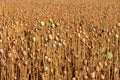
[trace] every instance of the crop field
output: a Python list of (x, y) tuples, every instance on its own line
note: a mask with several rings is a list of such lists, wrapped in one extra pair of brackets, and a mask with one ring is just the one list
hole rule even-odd
[(120, 80), (120, 0), (0, 0), (0, 80)]

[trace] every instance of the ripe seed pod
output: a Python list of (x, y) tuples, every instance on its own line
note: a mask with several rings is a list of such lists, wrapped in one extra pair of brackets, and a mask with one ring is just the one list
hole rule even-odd
[(19, 63), (17, 64), (20, 69), (21, 65), (21, 64)]
[(117, 26), (120, 27), (120, 23), (117, 23)]
[(52, 75), (54, 73), (54, 69), (52, 67), (51, 71)]
[(0, 54), (3, 54), (4, 50), (3, 52), (3, 49), (0, 49)]
[(0, 43), (2, 43), (3, 42), (0, 38)]
[(2, 67), (6, 66), (6, 62), (5, 59), (0, 59), (0, 67)]
[(25, 66), (29, 63), (27, 61), (24, 61), (24, 66)]
[(34, 37), (32, 39), (34, 43), (36, 40), (36, 38)]
[(48, 37), (51, 41), (53, 38), (51, 34), (49, 34)]
[(55, 36), (55, 40), (58, 41), (59, 41), (59, 37), (57, 36)]
[(27, 54), (27, 52), (25, 51), (23, 51), (23, 55), (26, 56)]
[(63, 72), (65, 76), (67, 73), (67, 71), (65, 70)]
[(80, 33), (77, 33), (78, 38), (80, 38)]
[(51, 26), (52, 30), (53, 29), (55, 28), (55, 24), (52, 23)]
[(88, 77), (87, 75), (84, 75), (84, 78), (85, 80), (89, 78)]
[(86, 60), (84, 60), (84, 65), (87, 65), (88, 61)]
[(119, 37), (118, 33), (117, 35), (116, 33), (115, 38), (118, 39)]
[(99, 72), (100, 70), (99, 66), (96, 66), (96, 71)]
[(8, 58), (11, 58), (12, 57), (12, 53), (8, 53)]
[(105, 77), (102, 73), (101, 75), (101, 79), (104, 80), (105, 78)]
[(48, 62), (50, 63), (51, 62), (51, 58), (48, 58)]
[(115, 67), (114, 70), (115, 73), (119, 70)]
[(106, 61), (104, 64), (106, 67), (108, 65)]
[(52, 23), (53, 23), (53, 21), (50, 17), (49, 22)]
[(94, 79), (95, 77), (95, 72), (92, 72), (91, 74), (91, 78)]
[(102, 62), (97, 63), (99, 64), (100, 68), (103, 68), (103, 66)]
[(45, 59), (48, 60), (48, 56), (45, 56)]
[(76, 80), (75, 76), (74, 78), (73, 76), (72, 80)]
[(43, 21), (41, 21), (40, 24), (40, 26), (43, 26), (41, 27), (45, 26), (45, 22)]
[(48, 67), (46, 67), (43, 69), (47, 72), (48, 71)]
[(66, 46), (66, 42), (65, 41), (61, 43), (64, 44), (62, 45)]

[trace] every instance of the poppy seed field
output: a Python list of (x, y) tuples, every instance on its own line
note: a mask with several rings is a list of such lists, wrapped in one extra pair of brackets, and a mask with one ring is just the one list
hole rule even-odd
[(120, 0), (0, 0), (0, 80), (120, 80)]

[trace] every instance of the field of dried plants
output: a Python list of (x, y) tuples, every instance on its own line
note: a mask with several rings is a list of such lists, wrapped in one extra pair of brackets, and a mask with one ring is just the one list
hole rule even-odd
[(120, 80), (120, 0), (0, 0), (0, 80)]

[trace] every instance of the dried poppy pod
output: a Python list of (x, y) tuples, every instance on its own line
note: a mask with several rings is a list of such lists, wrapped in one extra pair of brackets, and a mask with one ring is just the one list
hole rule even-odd
[(53, 23), (53, 21), (50, 17), (49, 22), (52, 23)]
[(119, 37), (118, 33), (117, 35), (116, 33), (115, 38), (118, 39)]
[(72, 38), (72, 35), (69, 35), (69, 38)]
[(1, 38), (0, 41), (1, 44), (3, 42)]
[(102, 67), (103, 69), (103, 65), (102, 62), (98, 61), (100, 62), (98, 63), (101, 69)]
[(23, 62), (24, 66), (25, 66), (29, 63), (26, 61)]
[(58, 47), (61, 47), (62, 45), (59, 41), (57, 44)]
[(49, 30), (48, 29), (47, 34), (50, 34), (52, 32)]
[(50, 27), (53, 29), (56, 27), (55, 24), (52, 23)]
[(84, 44), (86, 42), (85, 38), (83, 38), (82, 41)]
[(61, 44), (63, 41), (63, 39), (60, 38), (59, 41)]
[(70, 26), (67, 26), (67, 29), (70, 29)]
[(49, 40), (52, 40), (53, 38), (53, 37), (50, 33), (48, 36)]
[(62, 43), (65, 47), (67, 45), (65, 41), (62, 42)]
[(88, 73), (90, 70), (88, 66), (86, 70)]
[(92, 79), (95, 79), (96, 73), (94, 72), (93, 71), (90, 75)]
[(57, 36), (55, 36), (55, 40), (58, 41), (59, 41), (59, 37)]
[(108, 65), (108, 64), (105, 60), (104, 64), (106, 68)]
[(35, 42), (36, 40), (35, 36), (34, 38), (33, 36), (32, 41)]
[(21, 63), (20, 62), (16, 65), (20, 68), (21, 67)]
[(76, 80), (75, 76), (74, 78), (73, 76), (72, 80)]
[(80, 38), (81, 34), (80, 36), (80, 33), (77, 33), (78, 38)]
[(52, 61), (51, 58), (48, 58), (48, 62), (50, 63)]
[(119, 71), (118, 68), (115, 67), (114, 69), (114, 73), (117, 73)]
[(3, 54), (4, 53), (3, 49), (0, 49), (0, 54)]
[(104, 80), (105, 78), (105, 77), (102, 73), (101, 75), (101, 79)]
[(17, 40), (13, 40), (12, 44), (13, 42), (13, 45), (15, 45), (17, 44)]
[(12, 53), (8, 53), (8, 58), (10, 58), (14, 55)]
[(44, 40), (46, 41), (44, 42), (48, 42), (49, 40), (47, 36)]
[(41, 27), (45, 26), (45, 22), (43, 21), (41, 21), (40, 24), (40, 26), (43, 26)]
[(46, 80), (45, 76), (42, 74), (41, 76), (41, 80)]
[(96, 71), (99, 72), (100, 70), (99, 66), (96, 66)]
[(45, 68), (44, 66), (44, 71), (47, 72), (49, 68), (46, 66)]
[(56, 24), (57, 27), (61, 25), (60, 24), (58, 21)]
[(54, 42), (52, 45), (53, 48), (56, 48), (56, 44)]
[(83, 77), (85, 80), (89, 79), (88, 75), (84, 75)]
[(67, 75), (67, 71), (65, 70), (63, 71), (64, 75)]
[(6, 66), (6, 62), (5, 59), (0, 59), (0, 67), (2, 67)]
[(27, 56), (27, 52), (25, 51), (23, 51), (23, 56)]
[(88, 63), (88, 61), (86, 60), (84, 60), (84, 65), (87, 65)]
[(52, 74), (54, 73), (54, 69), (52, 67), (51, 70), (50, 70)]
[(48, 56), (45, 56), (45, 60), (48, 60)]
[(119, 27), (120, 27), (120, 23), (115, 24)]
[(13, 57), (11, 57), (11, 61), (14, 63), (15, 62), (15, 58)]

